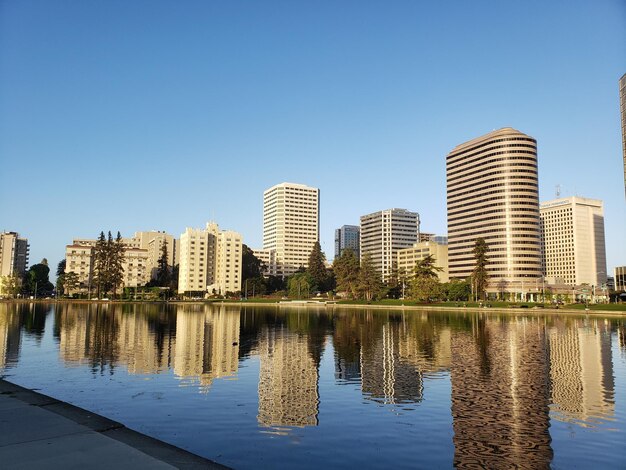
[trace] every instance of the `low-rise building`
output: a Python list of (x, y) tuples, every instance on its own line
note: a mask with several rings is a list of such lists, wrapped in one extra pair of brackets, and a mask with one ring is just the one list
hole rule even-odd
[(448, 267), (448, 248), (447, 244), (440, 244), (433, 241), (423, 241), (416, 243), (411, 247), (398, 250), (397, 255), (397, 268), (399, 273), (403, 273), (410, 276), (413, 272), (417, 263), (430, 255), (434, 258), (436, 267), (443, 269), (437, 272), (438, 277), (440, 282), (449, 282)]

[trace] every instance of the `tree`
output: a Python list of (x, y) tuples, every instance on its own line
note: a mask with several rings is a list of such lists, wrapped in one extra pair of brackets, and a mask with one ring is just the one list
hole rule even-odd
[(125, 247), (119, 231), (115, 240), (113, 240), (110, 230), (107, 239), (102, 231), (96, 242), (94, 249), (94, 266), (93, 271), (94, 281), (96, 285), (98, 297), (111, 291), (115, 295), (118, 287), (123, 283), (123, 274), (124, 270), (123, 265), (125, 257)]
[(25, 293), (28, 295), (33, 295), (38, 297), (51, 295), (54, 289), (54, 285), (49, 280), (49, 275), (50, 269), (48, 266), (47, 261), (44, 257), (41, 262), (30, 267), (25, 276)]
[(466, 280), (453, 280), (449, 282), (442, 285), (442, 290), (446, 297), (450, 301), (468, 301), (470, 297), (471, 293), (471, 289), (470, 282)]
[(339, 291), (345, 291), (353, 298), (358, 298), (358, 293), (359, 275), (360, 267), (359, 262), (353, 250), (349, 249), (344, 249), (341, 254), (333, 263), (333, 269), (336, 281), (337, 289)]
[(410, 297), (416, 300), (429, 302), (434, 299), (439, 297), (441, 293), (441, 288), (437, 273), (443, 269), (435, 265), (435, 258), (430, 254), (417, 262), (414, 271), (414, 276), (410, 281)]
[(308, 267), (306, 271), (309, 275), (312, 282), (312, 290), (326, 291), (328, 279), (328, 275), (325, 261), (326, 261), (324, 253), (321, 250), (321, 246), (318, 240), (316, 241), (309, 256), (308, 263)]
[(258, 278), (262, 277), (262, 261), (254, 255), (254, 251), (247, 246), (248, 245), (242, 244), (242, 272), (241, 277), (243, 282), (248, 279), (254, 278)]
[(77, 273), (71, 271), (65, 273), (57, 279), (62, 279), (62, 291), (68, 294), (77, 289), (80, 285), (79, 276)]
[(125, 247), (120, 233), (118, 230), (116, 238), (113, 242), (109, 231), (108, 243), (109, 252), (109, 273), (112, 291), (114, 296), (117, 294), (117, 288), (123, 284), (123, 279), (124, 269), (123, 265), (125, 258)]
[(171, 282), (171, 272), (168, 263), (167, 241), (165, 240), (161, 247), (161, 253), (159, 258), (157, 262), (157, 268), (156, 277), (157, 285), (161, 287), (169, 287)]
[(58, 264), (56, 273), (57, 277), (60, 276), (65, 273), (66, 265), (66, 260), (64, 257)]
[(472, 251), (475, 258), (475, 266), (472, 273), (472, 289), (476, 300), (482, 299), (484, 298), (485, 290), (489, 282), (489, 277), (486, 268), (488, 261), (487, 254), (488, 250), (488, 246), (483, 238), (478, 238)]
[(308, 298), (312, 289), (313, 282), (310, 276), (307, 272), (299, 272), (301, 273), (296, 273), (289, 277), (287, 283), (289, 296), (295, 298)]
[(107, 242), (103, 231), (102, 230), (94, 246), (93, 257), (94, 262), (93, 271), (93, 278), (97, 291), (97, 297), (99, 298), (103, 292), (107, 292), (109, 283), (108, 278), (108, 271), (107, 267), (108, 261), (108, 257)]
[(16, 297), (19, 293), (21, 289), (22, 281), (21, 277), (16, 274), (11, 275), (7, 275), (0, 278), (0, 294), (7, 297), (12, 298)]
[(382, 285), (380, 275), (374, 265), (370, 254), (365, 252), (361, 260), (358, 281), (358, 289), (360, 293), (368, 302), (374, 299), (380, 290)]

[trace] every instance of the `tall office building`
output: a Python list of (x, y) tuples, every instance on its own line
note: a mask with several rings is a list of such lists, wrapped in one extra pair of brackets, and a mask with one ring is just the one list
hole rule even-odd
[(614, 281), (615, 285), (614, 288), (616, 292), (626, 292), (626, 266), (618, 266), (614, 268)]
[(228, 292), (237, 292), (241, 290), (242, 248), (242, 239), (239, 233), (231, 231), (220, 231), (218, 225), (213, 222), (209, 222), (204, 229), (187, 228), (180, 238), (180, 251), (179, 282), (178, 293), (215, 293), (223, 295)]
[(626, 194), (626, 72), (619, 80), (619, 94), (620, 108), (622, 119), (622, 152), (624, 160), (624, 191)]
[(20, 237), (18, 233), (14, 232), (2, 232), (0, 235), (0, 276), (20, 275), (25, 272), (28, 264), (29, 250), (28, 239)]
[(360, 250), (360, 228), (357, 226), (349, 225), (345, 225), (335, 230), (335, 259), (339, 258), (345, 249), (351, 249), (358, 258)]
[(381, 274), (383, 282), (387, 280), (392, 274), (395, 265), (398, 250), (410, 247), (419, 240), (419, 213), (409, 211), (405, 209), (397, 209), (393, 208), (365, 215), (360, 218), (360, 226), (361, 232), (360, 237), (361, 259), (364, 253), (369, 253), (376, 268)]
[(319, 238), (319, 189), (300, 184), (288, 183), (282, 183), (269, 188), (264, 192), (263, 209), (263, 250), (275, 251), (274, 257), (276, 265), (270, 270), (283, 277), (289, 276), (297, 271), (300, 266), (307, 267), (309, 256), (315, 243)]
[(451, 279), (464, 279), (471, 275), (475, 262), (473, 250), (477, 238), (483, 238), (488, 246), (488, 263), (487, 268), (489, 279), (488, 292), (496, 292), (503, 296), (507, 293), (524, 293), (524, 282), (541, 277), (541, 246), (539, 220), (537, 156), (535, 139), (511, 128), (502, 128), (459, 145), (448, 154), (446, 161), (447, 183), (447, 194), (449, 273)]
[(578, 285), (585, 284), (600, 286), (606, 282), (607, 274), (604, 227), (603, 201), (578, 197), (567, 197), (544, 202), (540, 206), (540, 213), (543, 245), (542, 250), (543, 273), (549, 283)]

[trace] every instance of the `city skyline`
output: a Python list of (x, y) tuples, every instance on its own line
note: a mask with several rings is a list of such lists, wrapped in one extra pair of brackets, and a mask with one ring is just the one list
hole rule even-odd
[[(240, 233), (248, 247), (262, 246), (262, 190), (285, 180), (320, 188), (320, 240), (327, 257), (332, 258), (334, 228), (359, 222), (359, 216), (390, 207), (407, 207), (420, 213), (423, 231), (446, 235), (445, 157), (457, 143), (508, 125), (533, 136), (538, 142), (539, 202), (555, 198), (555, 186), (561, 185), (561, 197), (577, 195), (604, 201), (608, 271), (626, 263), (626, 225), (618, 80), (626, 70), (626, 8), (621, 2), (594, 3), (505, 5), (489, 8), (485, 4), (421, 6), (402, 1), (394, 6), (351, 4), (307, 6), (276, 3), (276, 11), (252, 4), (214, 5), (190, 2), (184, 10), (163, 3), (88, 5), (25, 1), (1, 6), (0, 87), (0, 230), (15, 231), (30, 241), (30, 265), (46, 257), (53, 267), (63, 258), (66, 242), (75, 237), (95, 238), (101, 230), (121, 231), (126, 237), (138, 230), (161, 230), (174, 234), (212, 219)], [(115, 182), (93, 190), (109, 176), (115, 174)], [(499, 24), (498, 17), (516, 17), (515, 23)], [(477, 17), (470, 27), (467, 16)]]

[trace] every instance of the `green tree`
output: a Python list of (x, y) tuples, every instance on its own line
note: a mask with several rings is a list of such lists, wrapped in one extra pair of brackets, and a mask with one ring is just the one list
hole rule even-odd
[(473, 250), (475, 261), (475, 266), (472, 273), (472, 284), (475, 300), (484, 299), (485, 291), (489, 282), (489, 277), (486, 268), (488, 261), (487, 254), (488, 250), (488, 246), (483, 238), (478, 238), (475, 243)]
[(415, 300), (429, 302), (438, 298), (441, 294), (441, 286), (438, 277), (437, 272), (442, 271), (442, 268), (435, 266), (435, 259), (432, 255), (428, 255), (417, 262), (414, 271), (414, 275), (410, 282), (410, 297)]
[(104, 232), (102, 230), (95, 244), (93, 252), (93, 281), (97, 291), (97, 297), (100, 298), (101, 294), (105, 293), (108, 289), (109, 282), (108, 277), (108, 247)]
[(165, 240), (161, 247), (161, 253), (157, 263), (156, 281), (158, 286), (163, 287), (170, 287), (171, 279), (171, 272), (170, 267), (168, 264), (168, 260), (167, 241)]
[(114, 297), (117, 293), (117, 289), (123, 284), (125, 253), (126, 248), (123, 242), (120, 232), (118, 231), (115, 240), (111, 240), (111, 236), (110, 231), (107, 243), (109, 251), (109, 261), (108, 265), (111, 287)]
[(22, 285), (22, 278), (16, 274), (11, 275), (7, 275), (0, 278), (0, 292), (1, 296), (5, 296), (11, 298), (16, 297), (20, 292)]
[(242, 247), (242, 272), (241, 277), (243, 282), (248, 279), (254, 278), (258, 278), (262, 277), (262, 268), (263, 264), (261, 260), (255, 256), (253, 250), (248, 247), (247, 245), (243, 244)]
[(471, 293), (471, 286), (469, 281), (465, 280), (453, 280), (449, 282), (442, 285), (442, 290), (448, 301), (468, 301), (470, 297)]
[(374, 265), (370, 254), (366, 252), (363, 255), (361, 259), (358, 281), (358, 290), (362, 297), (369, 302), (375, 298), (380, 291), (382, 284), (380, 274), (376, 269)]
[(313, 282), (310, 276), (307, 272), (300, 272), (294, 274), (288, 278), (287, 284), (288, 292), (289, 296), (293, 298), (308, 298), (312, 290)]
[(80, 286), (79, 276), (76, 272), (68, 271), (58, 278), (63, 280), (62, 287), (63, 291), (69, 294)]
[(323, 292), (327, 291), (328, 275), (325, 261), (326, 261), (325, 255), (322, 251), (319, 241), (316, 241), (309, 256), (308, 262), (308, 266), (306, 271), (309, 275), (312, 282), (312, 290), (318, 290)]
[(94, 249), (94, 262), (93, 275), (98, 297), (105, 295), (110, 292), (116, 295), (117, 288), (121, 286), (123, 282), (123, 276), (124, 270), (123, 265), (125, 257), (125, 246), (122, 240), (121, 234), (118, 232), (115, 240), (113, 239), (110, 230), (106, 239), (103, 231), (96, 242)]
[(66, 267), (66, 260), (64, 257), (58, 264), (56, 273), (57, 277), (63, 274), (64, 274)]
[(50, 269), (45, 258), (39, 263), (31, 266), (27, 272), (25, 277), (26, 281), (25, 284), (26, 294), (38, 297), (42, 297), (51, 295), (54, 289), (54, 285), (49, 280), (49, 275)]
[(359, 279), (360, 263), (352, 249), (344, 249), (341, 254), (333, 263), (333, 269), (336, 281), (337, 291), (347, 292), (352, 298), (357, 298), (359, 293)]

